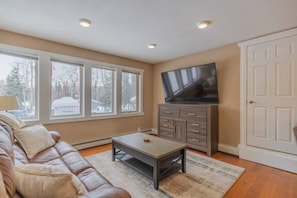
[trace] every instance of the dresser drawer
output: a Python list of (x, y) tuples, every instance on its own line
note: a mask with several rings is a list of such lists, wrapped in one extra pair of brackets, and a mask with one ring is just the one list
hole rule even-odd
[(172, 128), (170, 129), (174, 128), (174, 119), (166, 118), (160, 118), (160, 127), (167, 128)]
[(202, 147), (207, 147), (206, 139), (206, 135), (200, 135), (193, 133), (187, 133), (187, 143), (190, 144)]
[(207, 118), (207, 108), (187, 108), (183, 107), (185, 108), (180, 108), (180, 118), (185, 119), (200, 119), (198, 120), (202, 121), (206, 122)]
[(187, 127), (187, 133), (191, 133), (195, 134), (206, 135), (207, 134), (207, 130), (202, 128), (193, 128)]
[(207, 123), (202, 121), (192, 120), (188, 120), (187, 123), (187, 127), (189, 128), (193, 128), (198, 129), (196, 128), (205, 129), (207, 128)]
[(178, 107), (164, 106), (160, 106), (159, 112), (161, 117), (167, 117), (174, 118), (178, 118), (179, 114), (179, 109)]
[(163, 137), (174, 139), (175, 137), (175, 133), (173, 129), (162, 128), (161, 126), (159, 133), (160, 136)]
[(200, 134), (204, 135), (207, 134), (207, 123), (205, 122), (199, 122), (192, 120), (188, 120), (187, 123), (187, 132), (190, 132), (196, 134)]

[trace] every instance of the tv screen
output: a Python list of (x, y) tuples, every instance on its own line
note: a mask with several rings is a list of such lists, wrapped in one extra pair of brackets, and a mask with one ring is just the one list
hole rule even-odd
[(207, 64), (178, 69), (161, 73), (162, 80), (164, 93), (165, 97), (165, 102), (170, 103), (212, 103), (217, 104), (219, 103), (216, 72), (216, 66), (214, 62)]

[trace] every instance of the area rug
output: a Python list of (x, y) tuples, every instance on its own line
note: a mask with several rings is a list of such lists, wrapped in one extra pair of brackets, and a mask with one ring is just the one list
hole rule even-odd
[(115, 186), (121, 187), (127, 190), (133, 198), (169, 198), (173, 197), (178, 198), (219, 198), (224, 196), (224, 195), (236, 181), (244, 171), (244, 168), (243, 168), (226, 163), (204, 156), (196, 154), (190, 151), (187, 151), (186, 158), (186, 173), (178, 172), (160, 181), (159, 190), (155, 190), (153, 187), (153, 181), (119, 161), (112, 161), (112, 155), (110, 150), (105, 152), (85, 157), (99, 172)]

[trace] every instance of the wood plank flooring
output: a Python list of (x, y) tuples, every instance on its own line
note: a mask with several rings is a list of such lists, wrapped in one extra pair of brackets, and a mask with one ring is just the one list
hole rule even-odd
[[(246, 169), (243, 174), (225, 195), (224, 198), (297, 198), (297, 174), (292, 173), (273, 168), (255, 163), (250, 161), (244, 160), (232, 155), (220, 152), (218, 152), (212, 156), (212, 158), (228, 163), (242, 167)], [(106, 145), (100, 146), (88, 149), (80, 150), (81, 156), (86, 156), (105, 151), (111, 150), (111, 143)], [(207, 154), (191, 149), (187, 149), (202, 155), (206, 155)]]

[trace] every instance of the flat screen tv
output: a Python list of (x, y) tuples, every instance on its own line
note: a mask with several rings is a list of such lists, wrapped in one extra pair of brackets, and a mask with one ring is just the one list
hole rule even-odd
[(165, 102), (170, 103), (205, 103), (218, 104), (219, 102), (217, 82), (216, 67), (215, 63), (210, 63), (208, 64), (200, 65), (169, 71), (161, 73), (162, 80), (165, 99)]

